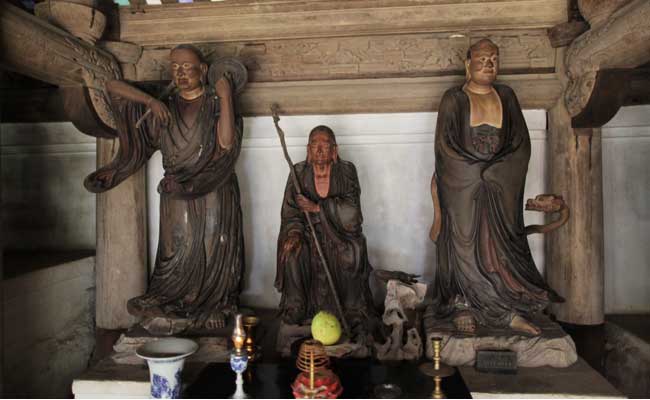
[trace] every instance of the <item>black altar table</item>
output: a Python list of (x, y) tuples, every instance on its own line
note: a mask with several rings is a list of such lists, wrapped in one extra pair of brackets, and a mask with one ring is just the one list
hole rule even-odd
[[(419, 372), (418, 363), (402, 362), (380, 363), (376, 361), (350, 359), (340, 360), (332, 359), (332, 369), (339, 377), (344, 390), (340, 398), (375, 398), (375, 386), (382, 384), (397, 384), (402, 390), (401, 398), (430, 398), (434, 388), (433, 379)], [(244, 374), (244, 389), (249, 398), (293, 398), (290, 386), (299, 372), (295, 366), (295, 360), (284, 360), (277, 363), (263, 363), (249, 365), (249, 369)], [(185, 398), (227, 398), (235, 392), (235, 374), (231, 371), (228, 363), (213, 363), (205, 367), (196, 380), (188, 386), (184, 393)], [(448, 398), (470, 398), (470, 394), (459, 374), (443, 379), (442, 388)]]

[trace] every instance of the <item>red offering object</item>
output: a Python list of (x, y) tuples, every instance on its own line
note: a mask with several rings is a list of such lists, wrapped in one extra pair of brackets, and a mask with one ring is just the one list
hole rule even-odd
[(335, 399), (339, 397), (343, 390), (338, 376), (329, 370), (324, 370), (314, 373), (314, 389), (310, 390), (310, 380), (309, 373), (301, 372), (296, 378), (294, 382), (291, 386), (293, 392), (294, 398), (299, 399), (304, 398), (327, 399)]

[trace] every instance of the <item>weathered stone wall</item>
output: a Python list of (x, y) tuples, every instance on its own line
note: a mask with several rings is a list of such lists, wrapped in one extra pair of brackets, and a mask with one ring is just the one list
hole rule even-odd
[(4, 295), (3, 304), (4, 345), (2, 349), (4, 356), (4, 388), (3, 397), (70, 397), (72, 380), (86, 368), (94, 347), (94, 285), (94, 256), (76, 261), (32, 272), (2, 282)]
[(0, 152), (2, 167), (2, 185), (3, 201), (2, 216), (4, 227), (3, 238), (5, 250), (91, 250), (95, 248), (95, 195), (87, 192), (83, 186), (84, 177), (95, 169), (96, 161), (96, 140), (79, 132), (70, 122), (28, 124), (22, 123), (2, 124)]
[(604, 365), (605, 375), (610, 382), (625, 395), (631, 398), (650, 398), (650, 342), (643, 339), (616, 323), (608, 322), (605, 325), (606, 339)]
[(650, 106), (623, 107), (614, 118), (602, 128), (604, 233), (605, 289), (605, 313), (650, 313), (650, 269), (647, 264), (650, 259), (650, 247), (647, 239), (650, 235)]

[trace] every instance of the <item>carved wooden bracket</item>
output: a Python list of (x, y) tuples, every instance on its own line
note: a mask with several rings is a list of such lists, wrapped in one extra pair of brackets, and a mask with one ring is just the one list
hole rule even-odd
[(631, 69), (650, 61), (650, 2), (646, 0), (632, 0), (613, 13), (606, 21), (588, 31), (575, 40), (569, 48), (566, 55), (565, 62), (569, 83), (565, 93), (565, 103), (571, 116), (575, 117), (582, 113), (587, 106), (597, 85), (597, 78), (601, 70), (621, 68)]
[[(111, 54), (79, 39), (64, 31), (12, 5), (5, 0), (0, 0), (0, 24), (2, 28), (0, 32), (0, 66), (13, 71), (62, 87), (84, 87), (87, 95), (76, 99), (76, 101), (88, 100), (92, 105), (91, 109), (106, 128), (114, 129), (115, 122), (108, 104), (108, 99), (104, 88), (106, 81), (123, 77), (120, 67)], [(87, 134), (96, 135), (88, 130)]]
[(572, 128), (595, 128), (603, 126), (615, 115), (621, 106), (650, 103), (650, 68), (640, 68), (638, 69), (615, 69), (601, 70), (596, 73), (590, 98), (580, 113), (572, 117)]
[(548, 30), (548, 34), (551, 45), (554, 48), (563, 47), (569, 45), (578, 37), (589, 29), (588, 23), (584, 21), (570, 21), (558, 25)]
[(116, 137), (115, 129), (109, 126), (101, 119), (93, 106), (90, 89), (82, 86), (73, 86), (69, 87), (62, 87), (58, 90), (66, 115), (79, 131), (95, 137), (112, 138)]

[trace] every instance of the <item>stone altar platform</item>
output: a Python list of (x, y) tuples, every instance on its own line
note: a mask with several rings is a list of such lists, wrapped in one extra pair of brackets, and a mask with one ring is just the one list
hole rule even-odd
[[(136, 356), (135, 351), (140, 345), (160, 338), (149, 336), (138, 336), (122, 335), (113, 347), (114, 352), (86, 371), (72, 382), (72, 392), (76, 398), (150, 398), (149, 372), (145, 361)], [(182, 374), (183, 388), (194, 381), (198, 375), (209, 363), (220, 362), (227, 362), (230, 356), (229, 339), (225, 337), (189, 337), (199, 343), (199, 350), (186, 359)]]
[(567, 368), (540, 367), (536, 368), (519, 368), (515, 375), (506, 375), (478, 372), (475, 368), (467, 366), (457, 368), (473, 399), (506, 398), (529, 399), (589, 398), (626, 398), (603, 377), (586, 363), (582, 358), (575, 363)]
[(424, 317), (424, 324), (426, 336), (426, 355), (430, 360), (433, 354), (432, 337), (442, 337), (441, 357), (443, 362), (452, 366), (474, 366), (477, 350), (509, 350), (517, 353), (517, 367), (541, 367), (546, 366), (558, 368), (565, 368), (576, 362), (578, 358), (575, 344), (569, 335), (565, 333), (557, 323), (542, 315), (531, 321), (542, 330), (542, 334), (538, 336), (527, 336), (509, 329), (493, 329), (487, 330), (479, 326), (475, 335), (468, 335), (458, 334), (451, 320), (435, 320), (429, 308)]

